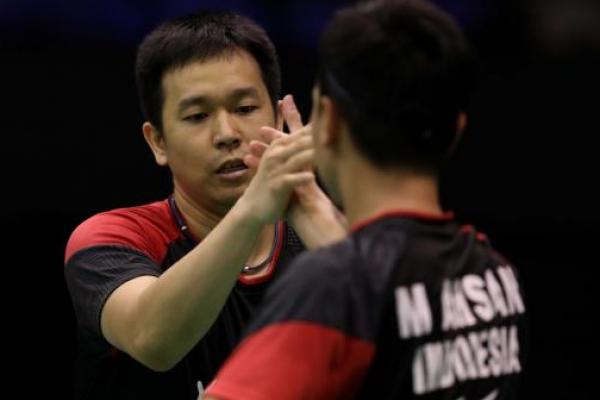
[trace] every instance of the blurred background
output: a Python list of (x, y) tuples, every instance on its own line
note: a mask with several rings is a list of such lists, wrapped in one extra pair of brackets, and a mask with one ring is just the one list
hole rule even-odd
[[(137, 102), (133, 71), (136, 46), (147, 32), (163, 20), (202, 8), (231, 9), (250, 16), (265, 27), (278, 48), (283, 72), (284, 93), (293, 93), (304, 116), (308, 116), (318, 36), (335, 8), (349, 1), (137, 0), (0, 0), (0, 64), (1, 222), (4, 232), (5, 330), (10, 382), (26, 396), (36, 393), (71, 399), (74, 372), (75, 322), (63, 278), (62, 254), (69, 235), (79, 222), (96, 212), (165, 198), (171, 191), (167, 172), (156, 166), (141, 136), (142, 115)], [(531, 342), (522, 398), (592, 399), (592, 373), (596, 368), (592, 354), (592, 314), (593, 268), (598, 267), (599, 211), (596, 138), (600, 133), (600, 2), (593, 0), (438, 0), (434, 1), (455, 16), (469, 36), (480, 62), (480, 78), (470, 106), (469, 124), (461, 147), (443, 182), (444, 203), (462, 222), (473, 224), (492, 238), (492, 243), (520, 267), (526, 288), (530, 319)]]

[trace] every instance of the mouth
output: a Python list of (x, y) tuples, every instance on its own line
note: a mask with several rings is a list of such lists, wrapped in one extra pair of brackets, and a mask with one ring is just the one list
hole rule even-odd
[(244, 175), (248, 168), (241, 158), (237, 158), (223, 162), (216, 171), (217, 174), (226, 177), (235, 177)]

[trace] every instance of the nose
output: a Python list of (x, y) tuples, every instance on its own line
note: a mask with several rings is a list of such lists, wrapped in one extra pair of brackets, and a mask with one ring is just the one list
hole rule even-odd
[(241, 142), (241, 136), (232, 123), (231, 116), (226, 112), (220, 112), (215, 119), (213, 130), (214, 133), (213, 138), (213, 143), (216, 148), (222, 150), (233, 150), (240, 146)]

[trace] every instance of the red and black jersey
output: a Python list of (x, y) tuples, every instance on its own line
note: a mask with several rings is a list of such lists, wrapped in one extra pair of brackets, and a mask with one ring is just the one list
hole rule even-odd
[(101, 334), (100, 319), (102, 308), (109, 295), (123, 283), (135, 277), (147, 275), (158, 276), (195, 247), (197, 243), (181, 225), (181, 217), (173, 201), (169, 199), (142, 206), (114, 210), (93, 216), (75, 229), (68, 243), (65, 258), (65, 277), (73, 302), (78, 328), (77, 388), (77, 399), (195, 399), (198, 393), (197, 382), (208, 383), (240, 339), (242, 331), (273, 278), (279, 275), (290, 261), (305, 248), (297, 236), (284, 222), (278, 222), (268, 275), (250, 282), (241, 276), (232, 291), (216, 321), (206, 335), (181, 362), (167, 372), (154, 372), (109, 344)]
[(268, 292), (264, 302), (240, 346), (226, 363), (208, 389), (208, 394), (225, 399), (265, 400), (270, 399), (342, 399), (346, 398), (375, 399), (513, 399), (524, 360), (525, 335), (523, 294), (515, 267), (491, 248), (485, 236), (470, 227), (462, 227), (453, 222), (451, 214), (436, 217), (396, 212), (385, 214), (355, 228), (349, 238), (326, 248), (300, 256)]

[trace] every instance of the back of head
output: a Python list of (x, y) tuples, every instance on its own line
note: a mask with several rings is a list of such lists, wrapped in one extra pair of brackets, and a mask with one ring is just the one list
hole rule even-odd
[(145, 116), (157, 129), (162, 130), (161, 114), (164, 97), (161, 84), (163, 75), (170, 70), (184, 66), (192, 62), (202, 61), (221, 56), (241, 50), (248, 52), (257, 62), (274, 109), (279, 98), (281, 82), (279, 64), (274, 46), (263, 29), (250, 19), (234, 13), (218, 11), (216, 12), (204, 11), (195, 14), (179, 18), (163, 23), (145, 37), (138, 49), (136, 64), (136, 81), (140, 100)]
[(468, 46), (459, 28), (450, 16), (423, 0), (374, 0), (340, 10), (326, 28), (320, 43), (320, 67), (317, 81), (322, 93), (331, 97), (349, 126), (352, 139), (363, 154), (373, 163), (382, 167), (401, 167), (427, 173), (436, 174), (455, 137), (457, 117), (466, 104), (470, 78)]

